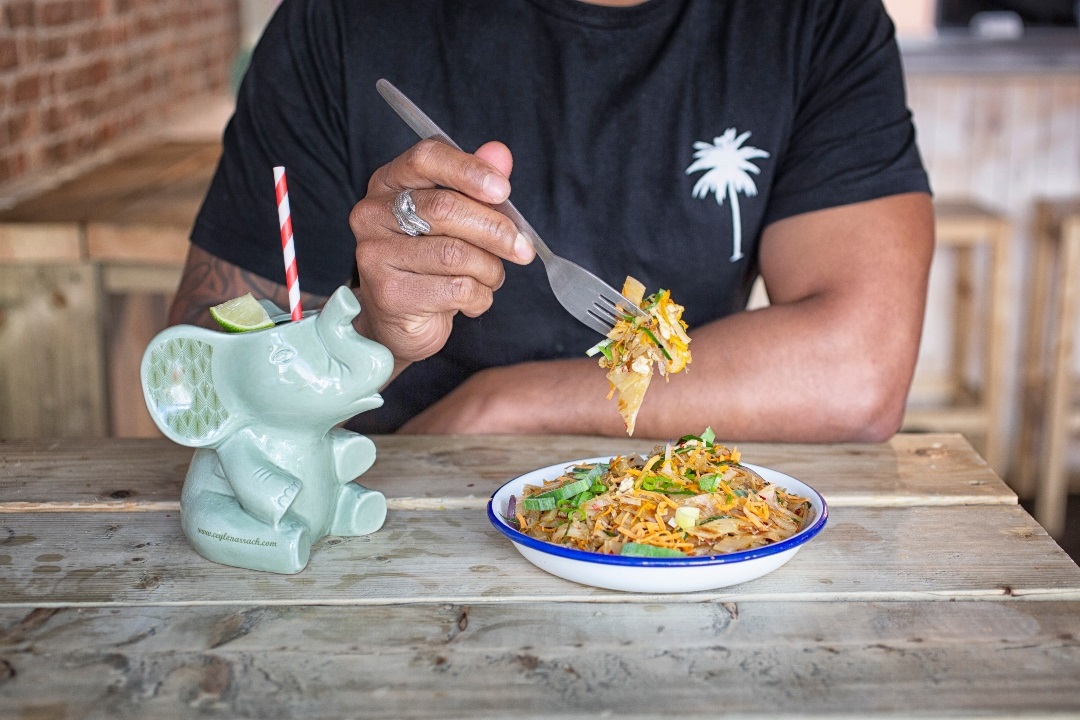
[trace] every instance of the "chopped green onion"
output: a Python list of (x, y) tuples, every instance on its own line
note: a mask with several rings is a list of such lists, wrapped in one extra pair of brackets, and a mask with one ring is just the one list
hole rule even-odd
[(607, 489), (605, 485), (601, 482), (597, 481), (591, 487), (590, 485), (589, 491), (596, 495), (604, 493)]
[(611, 338), (606, 338), (587, 350), (585, 354), (589, 357), (592, 357), (599, 353), (602, 353), (608, 361), (613, 361), (613, 354), (611, 348), (613, 341)]
[(702, 434), (700, 439), (707, 445), (713, 445), (716, 437), (714, 432), (710, 425)]
[(666, 349), (649, 328), (645, 327), (641, 327), (642, 331), (659, 347), (662, 353), (667, 360), (671, 361), (672, 359)]
[(578, 467), (571, 469), (571, 474), (575, 480), (587, 480), (592, 483), (600, 480), (607, 471), (609, 467), (609, 463), (599, 463), (588, 468)]
[(722, 514), (720, 515), (715, 515), (705, 519), (699, 522), (698, 525), (704, 525), (711, 522), (718, 520), (724, 519), (728, 519), (730, 516)]
[(653, 546), (645, 544), (632, 542), (627, 542), (622, 547), (620, 554), (624, 556), (641, 557), (686, 557), (686, 554), (678, 550)]
[(719, 486), (720, 478), (720, 474), (712, 473), (701, 477), (697, 481), (700, 488), (703, 492), (715, 492)]
[(684, 486), (664, 477), (656, 475), (649, 475), (642, 479), (641, 488), (643, 490), (663, 493), (671, 495), (693, 495), (695, 493)]
[(572, 502), (575, 506), (580, 508), (582, 505), (595, 497), (595, 495), (589, 491), (585, 491), (574, 498)]
[(546, 511), (555, 509), (556, 505), (556, 500), (552, 497), (544, 497), (536, 496), (522, 499), (522, 505), (525, 510), (531, 510)]
[(578, 508), (571, 511), (568, 515), (568, 520), (572, 522), (575, 518), (583, 522), (586, 518), (586, 514), (584, 510)]
[(676, 509), (674, 518), (676, 525), (685, 531), (695, 526), (700, 516), (700, 508), (689, 506), (681, 506)]
[(580, 493), (589, 488), (591, 481), (582, 479), (567, 484), (549, 491), (540, 494), (534, 497), (551, 497), (557, 500), (562, 500), (570, 498)]

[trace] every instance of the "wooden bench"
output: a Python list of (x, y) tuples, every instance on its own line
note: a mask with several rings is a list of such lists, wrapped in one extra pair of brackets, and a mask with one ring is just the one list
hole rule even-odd
[(142, 351), (151, 336), (165, 326), (167, 307), (176, 288), (187, 249), (190, 229), (221, 152), (218, 142), (172, 141), (154, 144), (105, 164), (0, 213), (0, 438), (157, 435), (143, 403), (137, 372)]

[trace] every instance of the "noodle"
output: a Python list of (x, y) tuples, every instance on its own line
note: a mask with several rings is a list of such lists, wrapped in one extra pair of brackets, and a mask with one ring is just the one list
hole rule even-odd
[(789, 493), (740, 463), (740, 453), (715, 442), (711, 429), (699, 436), (686, 436), (677, 443), (657, 447), (647, 459), (619, 456), (606, 463), (573, 466), (558, 478), (540, 486), (526, 485), (509, 521), (526, 536), (576, 549), (607, 554), (630, 554), (648, 556), (708, 556), (750, 549), (781, 541), (799, 532), (809, 514), (809, 499)]

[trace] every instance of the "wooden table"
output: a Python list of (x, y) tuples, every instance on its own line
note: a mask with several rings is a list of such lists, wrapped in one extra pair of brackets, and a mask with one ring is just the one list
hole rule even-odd
[(326, 538), (316, 546), (308, 569), (292, 577), (215, 566), (195, 554), (180, 531), (177, 498), (190, 451), (160, 440), (0, 441), (0, 717), (130, 717), (613, 718), (793, 715), (1045, 716), (1080, 713), (1080, 570), (1016, 502), (1016, 498), (959, 435), (900, 435), (881, 445), (744, 445), (744, 458), (802, 478), (823, 492), (832, 507), (829, 526), (786, 565), (755, 582), (691, 595), (634, 595), (586, 587), (547, 575), (526, 562), (485, 520), (485, 499), (501, 482), (525, 470), (578, 457), (651, 449), (651, 441), (570, 437), (375, 438), (380, 457), (363, 482), (386, 493), (391, 508), (384, 529), (366, 538)]

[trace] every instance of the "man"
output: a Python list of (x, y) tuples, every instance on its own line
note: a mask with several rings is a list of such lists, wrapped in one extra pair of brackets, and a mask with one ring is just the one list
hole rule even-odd
[[(582, 353), (601, 338), (559, 307), (529, 244), (492, 205), (510, 197), (553, 249), (618, 287), (628, 274), (686, 306), (694, 359), (687, 372), (651, 386), (636, 423), (639, 437), (674, 437), (710, 426), (724, 439), (805, 441), (882, 440), (898, 429), (917, 353), (933, 237), (929, 190), (914, 141), (892, 26), (879, 3), (868, 0), (542, 0), (412, 1), (286, 0), (263, 34), (225, 136), (223, 158), (193, 231), (193, 243), (171, 320), (207, 323), (206, 308), (250, 290), (286, 305), (270, 168), (287, 167), (301, 288), (308, 308), (354, 278), (362, 308), (357, 329), (391, 349), (397, 363), (384, 408), (358, 417), (349, 426), (366, 432), (623, 434), (623, 422), (607, 392), (604, 371)], [(416, 138), (375, 93), (380, 76), (398, 85), (471, 154)], [(743, 311), (753, 279), (761, 272), (772, 305), (753, 312)], [(393, 213), (406, 191), (423, 226)]]

